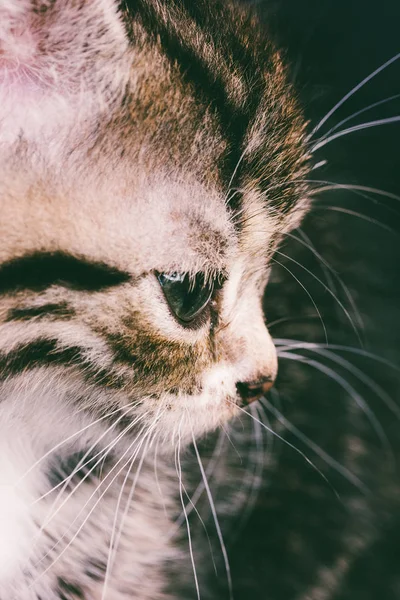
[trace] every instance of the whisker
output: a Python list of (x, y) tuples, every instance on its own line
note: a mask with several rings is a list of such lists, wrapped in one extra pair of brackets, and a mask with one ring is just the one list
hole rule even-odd
[(213, 517), (223, 556), (227, 578), (228, 587), (230, 600), (233, 600), (233, 591), (231, 574), (230, 570), (229, 561), (226, 549), (218, 519), (214, 502), (212, 496), (211, 492), (197, 446), (191, 422), (190, 422), (192, 430), (192, 439), (193, 445), (199, 466), (203, 480), (205, 485), (206, 491), (210, 506)]
[[(335, 459), (309, 438), (289, 421), (278, 409), (269, 402), (265, 396), (260, 401), (283, 426), (322, 459), (327, 464), (333, 469), (339, 473), (348, 481), (352, 484), (364, 494), (366, 494), (368, 490), (361, 480), (353, 473)], [(279, 393), (275, 390), (272, 390), (275, 395)]]
[[(39, 540), (42, 533), (45, 528), (69, 500), (86, 479), (90, 477), (93, 472), (100, 463), (105, 460), (107, 456), (126, 432), (126, 429), (104, 448), (103, 448), (88, 460), (84, 462), (85, 459), (96, 446), (99, 442), (115, 425), (119, 420), (125, 416), (126, 412), (102, 434), (85, 454), (73, 471), (62, 481), (40, 497), (30, 504), (33, 505), (42, 500), (55, 491), (59, 487), (63, 485), (50, 507), (47, 513), (49, 515), (42, 523), (34, 538), (32, 543), (36, 544)], [(62, 496), (65, 490), (72, 480), (75, 474), (81, 469), (93, 461), (98, 455), (101, 458), (93, 464), (59, 506), (54, 510)], [(132, 424), (136, 424), (138, 420), (136, 419)]]
[[(318, 194), (325, 191), (344, 191), (342, 190), (350, 191), (354, 193), (361, 192), (365, 192), (372, 193), (395, 200), (400, 201), (400, 196), (390, 192), (374, 187), (355, 184), (348, 184), (332, 182), (333, 181), (309, 179), (308, 182), (312, 183), (327, 184), (322, 187), (315, 189), (312, 193)], [(359, 193), (358, 195), (362, 195), (363, 197), (370, 198)]]
[[(264, 469), (264, 449), (262, 435), (262, 429), (260, 425), (257, 421), (253, 421), (255, 443), (257, 459), (255, 466), (249, 493), (246, 505), (243, 511), (241, 511), (241, 515), (240, 522), (242, 526), (248, 519), (255, 505), (262, 483), (262, 476)], [(251, 404), (250, 410), (253, 414), (253, 410), (257, 414), (257, 404)], [(273, 439), (267, 431), (267, 444), (270, 445), (270, 440)], [(268, 424), (268, 417), (267, 420), (267, 425)]]
[(229, 198), (229, 193), (231, 190), (231, 186), (233, 181), (240, 166), (240, 165), (244, 158), (248, 149), (248, 145), (246, 145), (237, 162), (233, 171), (230, 179), (228, 185), (228, 190), (224, 200), (227, 205), (228, 201), (232, 199), (232, 197)]
[[(122, 534), (123, 527), (133, 498), (137, 483), (151, 438), (151, 434), (158, 422), (157, 417), (162, 417), (158, 414), (154, 421), (147, 431), (140, 443), (133, 456), (122, 484), (118, 498), (111, 533), (106, 571), (103, 587), (102, 600), (105, 600), (107, 585), (112, 570)], [(138, 465), (125, 506), (125, 508), (120, 523), (118, 532), (114, 543), (114, 537), (117, 525), (119, 509), (126, 483), (131, 473), (131, 471), (144, 442), (145, 442), (141, 458)]]
[(360, 394), (356, 391), (352, 385), (334, 370), (320, 362), (303, 356), (298, 354), (292, 354), (289, 352), (280, 352), (278, 357), (301, 362), (310, 366), (323, 373), (333, 380), (337, 382), (349, 395), (364, 413), (370, 422), (384, 449), (394, 462), (393, 457), (393, 453), (387, 437), (380, 422)]
[(343, 96), (341, 100), (334, 105), (319, 122), (312, 131), (310, 135), (310, 140), (315, 134), (334, 113), (352, 96), (367, 83), (377, 75), (400, 58), (400, 52), (394, 56), (381, 65), (349, 91), (348, 93)]
[(356, 125), (340, 131), (331, 135), (317, 143), (311, 148), (310, 152), (313, 153), (335, 140), (351, 133), (370, 128), (394, 123), (400, 121), (400, 115), (396, 115), (388, 118), (379, 119)]
[[(124, 452), (110, 471), (99, 484), (81, 508), (66, 531), (49, 550), (49, 551), (40, 558), (35, 565), (36, 566), (46, 558), (57, 546), (65, 537), (73, 525), (88, 505), (92, 499), (96, 495), (100, 488), (108, 479), (130, 451), (145, 429), (145, 425)], [(103, 491), (86, 516), (83, 522), (68, 543), (63, 549), (56, 560), (57, 560), (62, 556), (78, 535), (102, 498), (115, 480), (130, 462), (132, 457), (130, 457), (123, 466), (111, 480), (111, 481)], [(39, 577), (41, 577), (52, 567), (54, 562), (41, 573)], [(130, 427), (129, 425), (126, 429), (127, 432)], [(54, 518), (53, 514), (50, 518)]]
[(386, 392), (375, 382), (367, 375), (355, 366), (335, 353), (324, 349), (312, 349), (311, 351), (326, 357), (346, 369), (374, 392), (395, 415), (400, 419), (400, 408)]
[[(228, 431), (224, 425), (220, 425), (221, 431), (222, 429), (225, 434), (226, 438), (237, 456), (241, 464), (243, 463), (243, 459), (240, 453), (234, 443), (232, 437), (228, 432)], [(208, 476), (208, 471), (206, 466), (205, 472), (206, 470), (207, 478)]]
[(119, 407), (112, 411), (93, 421), (78, 431), (75, 432), (66, 438), (62, 441), (58, 443), (44, 454), (43, 456), (30, 466), (28, 470), (18, 479), (15, 485), (17, 485), (43, 461), (55, 451), (79, 435), (105, 419), (113, 415), (118, 412), (122, 409)]
[(302, 288), (310, 299), (316, 311), (322, 326), (326, 343), (328, 343), (328, 339), (327, 330), (324, 321), (317, 305), (313, 297), (301, 281), (293, 274), (291, 270), (278, 260), (273, 257), (272, 261), (279, 265), (289, 273), (296, 281)]
[[(111, 445), (114, 446), (114, 442), (119, 440), (123, 435), (123, 433), (118, 435), (117, 438), (108, 444), (94, 455), (90, 455), (99, 443), (126, 415), (124, 412), (120, 417), (107, 428), (96, 440), (81, 459), (72, 472), (50, 490), (45, 493), (41, 496), (33, 501), (31, 505), (33, 505), (42, 500), (52, 493), (61, 486), (63, 487), (55, 500), (55, 504), (58, 501), (59, 497), (65, 490), (68, 485), (78, 471), (82, 469), (89, 464), (100, 455), (105, 454), (105, 452)], [(129, 410), (136, 407), (136, 404), (132, 404), (129, 408)], [(93, 466), (96, 467), (104, 457)], [(90, 456), (89, 460), (85, 461), (88, 456)]]
[(154, 456), (153, 467), (157, 488), (159, 492), (163, 507), (164, 514), (168, 519), (168, 515), (164, 497), (161, 487), (158, 475), (158, 469), (157, 471), (158, 464), (157, 459), (160, 437), (157, 437), (157, 440), (156, 445), (154, 451)]
[(278, 439), (301, 456), (310, 466), (311, 468), (315, 470), (318, 474), (326, 483), (341, 503), (341, 499), (337, 491), (333, 487), (327, 478), (315, 464), (308, 458), (306, 454), (283, 437), (256, 417), (250, 413), (245, 410), (236, 403), (228, 399), (227, 402), (233, 405), (237, 409), (245, 414), (251, 418), (259, 422), (261, 426), (271, 433), (274, 437)]
[[(138, 465), (138, 467), (133, 480), (130, 491), (120, 523), (118, 534), (115, 542), (113, 554), (111, 561), (110, 569), (112, 569), (115, 559), (116, 554), (120, 541), (125, 520), (126, 520), (128, 511), (132, 501), (139, 477), (148, 449), (157, 433), (156, 430), (152, 439), (151, 435), (158, 425), (160, 419), (166, 411), (165, 408), (160, 414), (160, 409), (159, 407), (153, 422), (146, 433), (138, 449), (139, 452), (146, 438), (146, 443), (143, 449), (142, 455)], [(112, 547), (112, 543), (110, 543), (110, 551)], [(137, 452), (133, 462), (138, 454)], [(124, 480), (123, 487), (125, 484)], [(128, 475), (129, 477), (129, 470)]]
[(303, 349), (324, 348), (334, 350), (338, 350), (352, 353), (372, 359), (385, 365), (399, 372), (400, 372), (400, 366), (397, 365), (377, 355), (362, 348), (357, 348), (355, 347), (337, 344), (328, 344), (309, 342), (287, 338), (275, 338), (274, 341), (275, 345), (280, 346), (287, 346), (288, 350), (299, 348), (300, 349), (305, 348)]
[(331, 134), (338, 129), (347, 122), (368, 111), (379, 106), (387, 103), (393, 100), (400, 98), (400, 94), (396, 94), (389, 97), (373, 103), (357, 111), (351, 115), (342, 120), (331, 128), (331, 129), (317, 140), (316, 141), (318, 142), (326, 138)]
[[(358, 322), (358, 326), (362, 329), (364, 329), (364, 324), (362, 318), (353, 298), (348, 288), (340, 277), (331, 266), (319, 253), (312, 244), (307, 235), (300, 229), (298, 229), (300, 235), (303, 239), (298, 238), (298, 237), (292, 234), (286, 234), (291, 238), (308, 248), (325, 267), (336, 279), (339, 283), (343, 290)], [(336, 290), (332, 290), (333, 284), (329, 287), (334, 294)], [(327, 279), (328, 273), (325, 274)]]
[(346, 316), (349, 321), (356, 336), (361, 346), (363, 345), (357, 327), (356, 327), (352, 318), (348, 311), (343, 304), (335, 294), (329, 289), (324, 282), (307, 268), (299, 262), (291, 257), (285, 254), (280, 251), (276, 250), (276, 253), (291, 261), (305, 271), (310, 275), (333, 297), (340, 307)]
[(324, 275), (328, 286), (333, 293), (337, 293), (337, 289), (335, 283), (335, 278), (340, 284), (344, 285), (338, 274), (322, 256), (316, 249), (308, 236), (298, 227), (297, 231), (300, 237), (296, 236), (296, 235), (289, 232), (285, 235), (289, 238), (292, 239), (306, 248), (312, 253), (319, 262)]
[(189, 520), (186, 511), (185, 503), (183, 498), (183, 494), (182, 471), (181, 464), (179, 458), (181, 447), (181, 429), (184, 415), (182, 415), (178, 431), (178, 443), (175, 449), (175, 464), (178, 477), (179, 485), (179, 491), (182, 508), (185, 516), (186, 525), (187, 529), (189, 550), (197, 595), (197, 599), (201, 600), (200, 592), (196, 568), (195, 563), (191, 537)]
[(130, 476), (132, 468), (133, 468), (137, 455), (135, 452), (128, 466), (126, 475), (121, 486), (120, 492), (118, 496), (114, 516), (111, 532), (109, 547), (104, 580), (102, 592), (101, 600), (105, 599), (106, 594), (112, 566), (111, 561), (116, 526), (117, 524), (119, 509), (122, 497), (128, 477)]
[(316, 206), (313, 210), (327, 210), (346, 214), (360, 218), (360, 219), (375, 225), (387, 231), (396, 236), (400, 235), (399, 233), (387, 225), (376, 219), (370, 217), (359, 212), (344, 208), (335, 206)]
[(192, 512), (194, 511), (200, 522), (205, 533), (207, 538), (210, 551), (211, 558), (213, 565), (216, 576), (218, 573), (217, 566), (215, 561), (214, 554), (210, 537), (208, 533), (206, 525), (197, 508), (194, 504), (184, 484), (182, 482), (182, 489), (188, 500), (186, 507), (190, 506)]
[(275, 320), (271, 322), (267, 322), (268, 328), (269, 329), (271, 329), (282, 323), (297, 321), (302, 321), (312, 319), (319, 319), (318, 315), (303, 315), (305, 316), (287, 317), (283, 317), (276, 319)]
[[(208, 477), (211, 477), (219, 461), (221, 456), (221, 452), (226, 440), (227, 435), (223, 428), (221, 428), (216, 445), (213, 452), (211, 457), (206, 467), (206, 473)], [(189, 504), (186, 504), (186, 513), (188, 517), (191, 512), (196, 505), (203, 493), (205, 489), (204, 481), (201, 479), (193, 494)], [(183, 511), (175, 522), (176, 526), (179, 527), (183, 524), (184, 518)]]
[[(106, 488), (103, 491), (86, 516), (84, 520), (67, 544), (58, 555), (55, 560), (50, 563), (34, 580), (29, 587), (31, 587), (47, 573), (61, 558), (77, 537), (82, 529), (84, 527), (94, 510), (113, 483), (128, 465), (131, 460), (131, 456), (118, 471)], [(98, 485), (98, 486), (75, 518), (72, 524), (75, 522), (77, 518), (82, 512), (94, 495), (96, 495), (105, 479)], [(35, 566), (41, 562), (44, 558), (50, 554), (60, 542), (61, 540), (65, 538), (66, 533), (61, 536), (61, 537), (51, 549), (37, 562)], [(115, 470), (118, 462), (110, 472), (109, 475)], [(134, 441), (129, 447), (124, 456), (133, 445)]]
[[(58, 495), (55, 501), (49, 511), (51, 516), (44, 520), (38, 534), (40, 534), (43, 530), (59, 512), (63, 507), (71, 498), (73, 495), (90, 475), (93, 471), (105, 458), (109, 453), (126, 434), (131, 429), (139, 422), (143, 420), (147, 415), (147, 412), (138, 417), (128, 425), (126, 429), (122, 432), (109, 444), (101, 451), (97, 453), (102, 455), (100, 458), (84, 476), (80, 480), (73, 489), (66, 497), (53, 513), (50, 512), (53, 508), (60, 497), (63, 489)], [(66, 481), (70, 480), (70, 475)], [(102, 481), (103, 481), (108, 477), (106, 476)]]
[[(272, 429), (271, 424), (267, 415), (261, 403), (258, 402), (253, 404), (256, 410), (256, 415), (261, 421), (266, 423)], [(274, 447), (274, 436), (268, 431), (266, 431), (267, 444), (266, 447), (266, 456), (272, 456), (273, 451)], [(251, 409), (252, 404), (249, 408)], [(261, 432), (263, 431), (261, 427)]]

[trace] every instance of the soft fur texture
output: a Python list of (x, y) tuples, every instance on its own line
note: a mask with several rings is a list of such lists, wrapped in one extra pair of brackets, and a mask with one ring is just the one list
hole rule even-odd
[[(174, 464), (183, 446), (232, 417), (241, 403), (235, 384), (276, 376), (276, 351), (265, 326), (261, 300), (268, 275), (270, 258), (283, 234), (298, 224), (309, 204), (304, 179), (308, 169), (304, 140), (304, 124), (278, 52), (259, 31), (256, 18), (236, 7), (222, 3), (147, 0), (117, 5), (111, 0), (6, 0), (0, 7), (0, 484), (0, 513), (4, 519), (0, 541), (0, 600), (167, 598), (168, 573), (178, 557), (170, 522), (180, 477)], [(199, 327), (185, 328), (171, 314), (155, 273), (203, 273), (206, 279), (223, 281)], [(157, 452), (159, 479), (154, 474), (154, 457)]]

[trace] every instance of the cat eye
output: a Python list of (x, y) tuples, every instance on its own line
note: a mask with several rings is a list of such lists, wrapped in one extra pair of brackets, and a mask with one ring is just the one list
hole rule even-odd
[(157, 277), (169, 306), (171, 310), (179, 321), (186, 325), (188, 325), (201, 315), (208, 305), (214, 290), (214, 282), (211, 280), (205, 280), (204, 274), (199, 273), (193, 278), (188, 275), (174, 272), (170, 274), (162, 273), (158, 273)]

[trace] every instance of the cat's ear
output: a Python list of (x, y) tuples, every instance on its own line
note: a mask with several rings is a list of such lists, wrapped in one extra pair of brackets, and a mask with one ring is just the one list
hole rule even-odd
[[(39, 126), (42, 112), (44, 119), (51, 119), (59, 111), (59, 103), (82, 110), (86, 104), (89, 110), (93, 110), (93, 104), (106, 107), (118, 94), (122, 94), (129, 72), (129, 62), (127, 58), (128, 45), (124, 28), (114, 0), (86, 0), (79, 2), (75, 0), (0, 0), (0, 136), (5, 127), (5, 122), (11, 120), (23, 129), (23, 120), (34, 122)], [(53, 101), (54, 110), (50, 109)]]

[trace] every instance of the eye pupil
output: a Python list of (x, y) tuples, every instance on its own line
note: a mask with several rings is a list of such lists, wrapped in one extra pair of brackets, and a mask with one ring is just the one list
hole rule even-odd
[(188, 324), (192, 322), (204, 312), (210, 301), (214, 288), (214, 283), (210, 280), (206, 281), (203, 273), (198, 273), (193, 279), (187, 275), (175, 272), (170, 274), (162, 273), (157, 275), (158, 279), (170, 308), (178, 320)]

